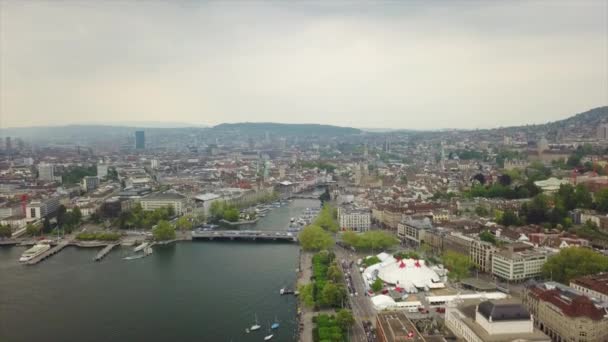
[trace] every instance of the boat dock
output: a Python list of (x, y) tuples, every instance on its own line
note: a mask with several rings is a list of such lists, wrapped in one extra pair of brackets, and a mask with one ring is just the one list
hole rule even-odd
[(105, 247), (98, 253), (94, 259), (94, 261), (101, 261), (112, 249), (118, 245), (119, 244), (110, 244)]
[(51, 256), (57, 253), (63, 249), (71, 243), (66, 241), (65, 241), (58, 244), (42, 254), (35, 258), (26, 262), (27, 265), (34, 265)]

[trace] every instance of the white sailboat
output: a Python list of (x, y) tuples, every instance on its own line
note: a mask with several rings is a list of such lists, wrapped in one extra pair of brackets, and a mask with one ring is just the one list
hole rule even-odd
[(258, 314), (253, 315), (255, 316), (255, 324), (250, 327), (249, 330), (251, 331), (255, 331), (260, 329), (262, 327), (258, 324), (257, 315)]
[[(272, 333), (270, 328), (269, 327), (268, 332), (269, 334), (264, 337), (264, 341), (268, 341), (272, 339), (274, 335)], [(270, 324), (269, 325), (270, 327)]]

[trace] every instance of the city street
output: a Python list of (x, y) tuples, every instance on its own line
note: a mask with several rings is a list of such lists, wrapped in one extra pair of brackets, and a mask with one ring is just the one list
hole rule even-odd
[(339, 246), (336, 246), (334, 250), (338, 261), (340, 263), (344, 260), (348, 263), (353, 262), (350, 272), (353, 281), (352, 284), (356, 293), (359, 295), (355, 296), (349, 296), (349, 304), (351, 308), (356, 322), (351, 331), (352, 331), (351, 340), (359, 342), (369, 342), (363, 327), (364, 325), (364, 321), (370, 321), (374, 324), (376, 314), (375, 310), (369, 297), (365, 296), (365, 290), (362, 277), (357, 268), (356, 263), (357, 255)]

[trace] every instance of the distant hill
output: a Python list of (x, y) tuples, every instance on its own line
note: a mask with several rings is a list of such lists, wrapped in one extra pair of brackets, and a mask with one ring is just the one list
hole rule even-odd
[(574, 115), (564, 119), (542, 124), (525, 125), (504, 127), (482, 130), (480, 131), (493, 132), (499, 134), (513, 134), (519, 132), (524, 132), (532, 137), (537, 136), (542, 136), (547, 137), (550, 141), (557, 139), (557, 136), (575, 138), (593, 138), (596, 134), (598, 125), (604, 123), (608, 123), (608, 106), (602, 106), (580, 113)]
[(221, 124), (213, 127), (212, 130), (220, 132), (238, 132), (253, 135), (261, 135), (267, 132), (271, 134), (283, 136), (340, 136), (357, 134), (361, 133), (361, 130), (353, 128), (328, 125), (312, 124), (293, 124), (271, 123), (254, 123), (247, 122), (243, 123), (239, 123)]
[(608, 106), (602, 106), (583, 112), (562, 120), (547, 123), (546, 126), (550, 128), (555, 128), (555, 129), (571, 127), (595, 127), (602, 123), (608, 123)]

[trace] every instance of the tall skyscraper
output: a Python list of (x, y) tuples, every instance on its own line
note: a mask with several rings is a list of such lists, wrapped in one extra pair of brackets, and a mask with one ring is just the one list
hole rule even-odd
[(106, 177), (108, 173), (108, 164), (97, 163), (97, 177), (101, 179)]
[(11, 150), (12, 148), (11, 138), (10, 136), (5, 138), (5, 149), (7, 150)]
[(52, 164), (39, 164), (38, 167), (38, 177), (40, 180), (47, 181), (53, 181), (55, 180), (54, 171), (54, 165)]
[(144, 131), (136, 131), (135, 134), (135, 148), (138, 149), (145, 149), (145, 138)]

